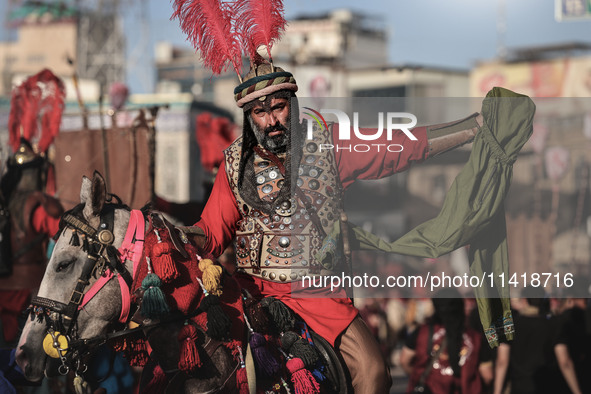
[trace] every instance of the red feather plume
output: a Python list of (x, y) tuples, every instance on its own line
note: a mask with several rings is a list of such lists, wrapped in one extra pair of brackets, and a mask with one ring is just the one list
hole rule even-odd
[(40, 152), (46, 152), (57, 136), (58, 135), (61, 121), (66, 93), (64, 84), (61, 80), (48, 70), (44, 70), (40, 75), (40, 80), (43, 84), (42, 98), (40, 103), (41, 123), (41, 135), (38, 146)]
[(175, 0), (173, 7), (175, 11), (172, 18), (178, 18), (183, 31), (196, 49), (200, 50), (203, 64), (211, 69), (215, 75), (227, 70), (228, 62), (232, 64), (237, 74), (240, 75), (241, 67), (241, 49), (239, 40), (233, 30), (232, 24), (235, 13), (233, 5), (216, 0)]
[(271, 49), (273, 44), (281, 35), (286, 25), (286, 21), (283, 15), (283, 0), (236, 0), (236, 11), (242, 15), (237, 25), (237, 30), (246, 42), (247, 49), (251, 58), (255, 60), (257, 53), (257, 48), (261, 45), (266, 46), (269, 57), (271, 60)]
[(47, 68), (35, 75), (30, 77), (24, 82), (13, 90), (8, 124), (9, 128), (9, 143), (14, 151), (18, 150), (21, 136), (29, 142), (36, 136), (38, 129), (37, 125), (38, 117), (41, 116), (41, 136), (39, 142), (39, 151), (46, 152), (58, 133), (65, 101), (65, 88), (63, 82)]

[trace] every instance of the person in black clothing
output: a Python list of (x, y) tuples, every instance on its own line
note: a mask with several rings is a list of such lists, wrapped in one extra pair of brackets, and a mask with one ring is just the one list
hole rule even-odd
[(505, 388), (505, 384), (509, 381), (510, 393), (531, 394), (557, 393), (556, 382), (559, 378), (557, 369), (554, 362), (553, 349), (553, 323), (549, 315), (549, 303), (543, 288), (525, 288), (524, 293), (524, 306), (514, 315), (515, 329), (516, 333), (514, 339), (509, 343), (504, 343), (499, 346), (495, 367), (495, 373), (494, 394), (501, 394)]
[[(554, 343), (554, 350), (559, 367), (568, 388), (573, 394), (586, 393), (591, 393), (591, 323), (588, 310), (586, 310), (587, 299), (574, 296), (564, 299), (562, 303), (562, 312), (558, 319), (558, 325)], [(560, 392), (568, 392), (568, 390), (564, 390)]]

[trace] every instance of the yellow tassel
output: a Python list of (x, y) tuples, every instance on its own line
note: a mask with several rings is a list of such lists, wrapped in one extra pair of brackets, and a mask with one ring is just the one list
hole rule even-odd
[(222, 267), (214, 264), (212, 260), (208, 259), (202, 259), (199, 263), (199, 269), (203, 272), (202, 278), (203, 284), (206, 290), (211, 294), (219, 296), (222, 294), (220, 283), (221, 275), (222, 271)]

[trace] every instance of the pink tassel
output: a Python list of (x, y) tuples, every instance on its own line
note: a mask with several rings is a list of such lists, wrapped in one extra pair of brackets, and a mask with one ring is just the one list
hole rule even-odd
[(165, 242), (159, 242), (154, 245), (152, 251), (154, 271), (158, 277), (160, 277), (163, 282), (169, 283), (179, 277), (179, 273), (171, 256), (172, 250), (171, 245)]
[(196, 345), (196, 342), (198, 335), (197, 329), (191, 324), (186, 324), (181, 330), (178, 337), (181, 342), (181, 347), (178, 366), (181, 371), (188, 373), (193, 372), (202, 365), (200, 358), (198, 349)]
[(306, 369), (302, 360), (298, 358), (293, 358), (287, 361), (286, 365), (291, 374), (291, 380), (293, 384), (294, 388), (296, 394), (315, 394), (320, 393), (320, 387), (318, 383), (313, 376), (310, 371)]

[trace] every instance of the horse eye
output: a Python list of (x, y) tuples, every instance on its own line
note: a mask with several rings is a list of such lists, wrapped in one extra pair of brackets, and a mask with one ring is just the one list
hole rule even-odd
[(76, 261), (76, 259), (70, 259), (72, 260), (64, 261), (60, 262), (56, 268), (56, 272), (61, 272)]

